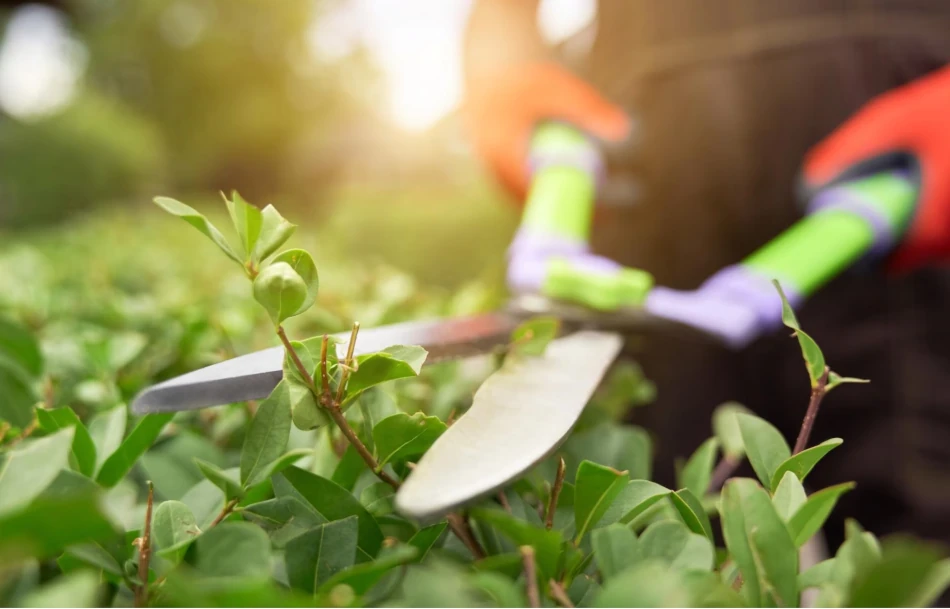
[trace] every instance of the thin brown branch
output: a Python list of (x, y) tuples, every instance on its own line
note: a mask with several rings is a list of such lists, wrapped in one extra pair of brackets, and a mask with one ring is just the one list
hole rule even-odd
[(549, 531), (553, 526), (557, 503), (563, 484), (566, 471), (566, 464), (563, 458), (560, 458), (554, 483), (550, 496), (545, 516), (545, 526)]
[(712, 474), (708, 491), (712, 493), (718, 492), (729, 478), (731, 477), (742, 461), (729, 456), (724, 456), (717, 465)]
[(394, 489), (398, 489), (401, 483), (390, 476), (384, 471), (370, 451), (366, 447), (359, 438), (346, 419), (342, 411), (337, 404), (333, 403), (326, 408), (326, 410), (349, 442), (353, 445), (357, 452), (372, 471), (384, 482), (388, 484)]
[(567, 608), (573, 608), (574, 606), (566, 592), (561, 584), (553, 579), (552, 578), (549, 582), (550, 597), (561, 606)]
[(287, 352), (290, 356), (298, 371), (307, 383), (310, 388), (314, 387), (314, 383), (311, 375), (300, 359), (287, 336), (282, 326), (277, 326), (277, 333)]
[(352, 326), (350, 338), (338, 388), (336, 398), (338, 404), (342, 403), (347, 382), (350, 374), (353, 370), (354, 354), (355, 346), (360, 326), (359, 322), (354, 322)]
[(538, 585), (534, 549), (530, 546), (521, 546), (520, 551), (522, 558), (525, 580), (526, 593), (529, 607), (536, 608), (540, 608), (540, 595)]
[(498, 491), (497, 495), (499, 502), (508, 514), (512, 514), (512, 509), (506, 495), (504, 491)]
[(151, 554), (151, 531), (154, 495), (154, 488), (152, 482), (148, 481), (148, 493), (145, 520), (142, 535), (136, 541), (139, 550), (138, 557), (138, 575), (139, 583), (135, 591), (135, 607), (145, 607), (148, 599), (148, 584), (149, 566)]
[(239, 501), (236, 497), (227, 502), (224, 506), (222, 510), (207, 528), (211, 528), (217, 525), (225, 519), (229, 515), (233, 512)]
[(793, 455), (798, 453), (807, 448), (808, 443), (821, 402), (827, 392), (827, 385), (830, 369), (826, 366), (816, 385), (812, 390), (808, 407), (793, 451)]
[(453, 532), (466, 546), (476, 560), (484, 558), (487, 555), (474, 535), (465, 517), (459, 513), (454, 512), (447, 515), (446, 518), (450, 528)]
[(321, 391), (323, 395), (329, 395), (330, 391), (330, 381), (327, 366), (327, 358), (329, 339), (328, 335), (324, 334), (321, 345), (320, 367), (321, 371)]

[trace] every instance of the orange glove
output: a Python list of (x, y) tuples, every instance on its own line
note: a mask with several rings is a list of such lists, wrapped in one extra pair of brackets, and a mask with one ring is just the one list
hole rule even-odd
[(490, 78), (482, 78), (472, 83), (464, 108), (469, 130), (477, 151), (488, 163), (507, 188), (521, 198), (526, 194), (529, 179), (527, 161), (529, 141), (536, 124), (544, 120), (562, 120), (598, 138), (608, 141), (622, 141), (630, 130), (629, 120), (623, 110), (606, 100), (592, 87), (563, 68), (553, 63), (519, 63), (508, 66), (501, 72), (493, 71)]
[(811, 151), (805, 159), (804, 177), (807, 188), (819, 188), (834, 182), (881, 170), (910, 167), (919, 181), (920, 194), (915, 215), (901, 245), (895, 253), (892, 263), (893, 268), (904, 269), (950, 257), (950, 66), (881, 96), (873, 100)]

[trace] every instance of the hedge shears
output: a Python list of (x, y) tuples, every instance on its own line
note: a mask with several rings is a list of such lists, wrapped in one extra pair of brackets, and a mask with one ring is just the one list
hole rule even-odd
[[(557, 449), (572, 429), (597, 386), (622, 348), (622, 335), (649, 327), (697, 332), (737, 349), (781, 325), (781, 300), (771, 280), (778, 280), (794, 308), (833, 278), (865, 257), (882, 255), (898, 244), (914, 213), (918, 190), (912, 177), (897, 170), (881, 172), (831, 186), (811, 195), (804, 218), (740, 263), (721, 270), (693, 291), (677, 291), (655, 285), (646, 271), (625, 268), (590, 253), (588, 246), (597, 187), (605, 170), (599, 147), (582, 133), (562, 123), (548, 123), (537, 128), (531, 147), (532, 182), (519, 231), (510, 249), (508, 282), (515, 296), (504, 310), (466, 318), (411, 322), (361, 331), (354, 353), (374, 352), (395, 344), (420, 345), (429, 351), (427, 364), (489, 353), (510, 341), (511, 333), (526, 319), (537, 314), (555, 315), (562, 320), (561, 334), (541, 357), (516, 359), (491, 375), (475, 394), (472, 407), (441, 436), (417, 464), (397, 494), (395, 507), (406, 516), (428, 522), (504, 487)], [(275, 347), (216, 364), (149, 387), (135, 398), (132, 409), (138, 413), (182, 411), (267, 397), (282, 379), (283, 347)], [(346, 350), (348, 335), (339, 335), (338, 349)]]

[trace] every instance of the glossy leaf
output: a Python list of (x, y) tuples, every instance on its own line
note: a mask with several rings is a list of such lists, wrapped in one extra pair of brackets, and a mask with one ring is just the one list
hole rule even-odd
[(786, 472), (792, 472), (803, 482), (807, 475), (820, 460), (832, 450), (842, 444), (843, 440), (839, 438), (834, 438), (825, 441), (817, 445), (804, 450), (790, 457), (781, 464), (776, 470), (772, 476), (772, 482), (771, 487), (773, 491), (778, 487), (779, 483)]
[(424, 560), (430, 550), (440, 541), (448, 526), (446, 522), (441, 522), (421, 529), (417, 532), (408, 540), (407, 544), (419, 550), (416, 562), (420, 562)]
[(41, 439), (28, 440), (7, 454), (0, 467), (0, 516), (11, 514), (28, 505), (54, 481), (62, 469), (68, 466), (68, 460), (73, 441), (74, 427), (68, 427)]
[(243, 498), (244, 490), (237, 477), (225, 472), (213, 464), (195, 457), (194, 462), (203, 475), (223, 492), (227, 500)]
[(270, 541), (262, 529), (255, 525), (243, 522), (223, 522), (206, 531), (196, 539), (194, 545), (196, 569), (208, 577), (242, 577), (257, 578), (266, 577), (271, 568)]
[(267, 205), (261, 212), (262, 220), (260, 234), (253, 255), (253, 260), (263, 261), (277, 251), (293, 234), (297, 226), (284, 219), (278, 211), (271, 205)]
[(773, 495), (772, 500), (778, 514), (784, 521), (788, 522), (792, 516), (806, 501), (806, 493), (798, 477), (792, 471), (787, 471), (783, 476), (778, 486)]
[(189, 206), (168, 197), (156, 197), (152, 201), (167, 212), (184, 220), (210, 239), (230, 258), (243, 266), (243, 260), (227, 241), (221, 232), (204, 216)]
[(687, 489), (697, 497), (703, 497), (708, 491), (719, 447), (719, 440), (715, 438), (709, 438), (697, 449), (686, 463), (679, 474), (678, 486)]
[(320, 429), (330, 423), (329, 415), (318, 405), (310, 389), (301, 383), (285, 378), (274, 390), (268, 399), (285, 400), (290, 406), (292, 423), (299, 429), (304, 430)]
[(741, 413), (736, 415), (747, 457), (763, 486), (770, 489), (772, 477), (781, 465), (791, 456), (791, 452), (782, 434), (773, 425), (758, 417)]
[(577, 540), (581, 540), (588, 530), (599, 522), (611, 504), (625, 487), (628, 481), (627, 472), (622, 472), (587, 461), (582, 461), (579, 465), (575, 479), (574, 502), (575, 523)]
[(278, 325), (287, 319), (298, 314), (308, 299), (307, 286), (302, 277), (288, 264), (284, 262), (279, 262), (269, 265), (262, 270), (254, 280), (253, 285), (253, 294), (256, 301), (264, 307), (274, 324)]
[(707, 571), (712, 570), (715, 560), (714, 546), (705, 536), (694, 533), (678, 521), (666, 520), (653, 523), (639, 537), (639, 550), (644, 560), (654, 559), (669, 564), (672, 569), (687, 570), (693, 569)]
[(222, 194), (229, 212), (232, 222), (241, 242), (245, 257), (249, 259), (251, 254), (254, 250), (262, 229), (262, 215), (260, 210), (247, 202), (234, 190), (230, 201)]
[(140, 419), (129, 435), (125, 438), (114, 452), (108, 456), (99, 471), (96, 480), (100, 485), (108, 488), (114, 486), (123, 479), (136, 463), (139, 458), (154, 444), (164, 428), (174, 418), (174, 413), (147, 414)]
[(631, 425), (619, 425), (608, 422), (604, 422), (591, 428), (576, 432), (570, 436), (565, 444), (565, 453), (570, 456), (569, 462), (578, 462), (587, 460), (622, 471), (627, 470), (631, 479), (649, 479), (652, 472), (652, 442), (647, 431), (642, 428)]
[(356, 559), (358, 521), (356, 515), (343, 519), (323, 524), (289, 541), (285, 551), (288, 580), (291, 586), (304, 592), (313, 593), (326, 581), (334, 575), (354, 564)]
[(345, 451), (333, 473), (331, 479), (336, 483), (348, 491), (352, 491), (362, 473), (368, 469), (368, 467), (353, 445), (348, 445)]
[(529, 545), (534, 548), (536, 560), (540, 571), (547, 577), (554, 577), (557, 569), (563, 538), (559, 532), (532, 525), (501, 510), (495, 509), (477, 508), (472, 511), (472, 515), (478, 520), (488, 523), (503, 536), (510, 540), (517, 546)]
[(49, 410), (42, 408), (37, 408), (36, 413), (38, 424), (43, 431), (50, 433), (67, 428), (75, 429), (71, 450), (72, 458), (78, 471), (87, 477), (91, 477), (95, 474), (96, 460), (96, 448), (86, 427), (72, 409), (68, 407)]
[(356, 595), (363, 595), (387, 573), (398, 566), (408, 563), (418, 556), (418, 550), (410, 546), (399, 545), (394, 548), (385, 550), (376, 560), (356, 565), (349, 569), (340, 572), (322, 584), (319, 590), (320, 593), (328, 593), (337, 586), (342, 585), (349, 586)]
[(799, 342), (802, 353), (811, 382), (812, 387), (816, 387), (826, 368), (824, 356), (817, 344), (809, 335), (802, 331), (793, 311), (778, 281), (772, 280), (782, 300), (783, 307), (782, 320), (786, 326), (794, 330)]
[(670, 494), (670, 490), (658, 484), (648, 480), (632, 480), (626, 484), (614, 500), (598, 524), (599, 527), (616, 522), (627, 524), (658, 502)]
[(612, 524), (612, 525), (594, 530), (591, 534), (591, 543), (594, 556), (604, 581), (608, 581), (614, 576), (632, 566), (642, 558), (637, 537), (629, 528), (620, 524)]
[(810, 567), (799, 575), (798, 580), (799, 587), (802, 591), (808, 588), (817, 588), (830, 582), (835, 563), (835, 558), (828, 558)]
[(125, 405), (119, 405), (92, 418), (87, 429), (96, 447), (97, 457), (96, 469), (98, 473), (107, 458), (116, 451), (123, 441), (127, 422), (127, 411)]
[(240, 481), (246, 487), (252, 486), (266, 479), (267, 470), (271, 463), (282, 456), (288, 443), (291, 424), (291, 403), (287, 391), (286, 381), (282, 381), (266, 400), (261, 402), (245, 437), (241, 453), (240, 468)]
[(194, 515), (187, 505), (178, 501), (164, 501), (155, 508), (152, 523), (152, 536), (156, 551), (161, 557), (176, 563), (183, 557), (184, 551), (195, 539), (201, 532), (198, 526)]
[(360, 503), (375, 517), (379, 517), (384, 516), (393, 512), (395, 508), (393, 504), (395, 492), (393, 488), (388, 484), (384, 482), (376, 482), (363, 489), (360, 495)]
[(788, 528), (797, 546), (803, 546), (814, 534), (819, 531), (830, 514), (841, 495), (855, 487), (853, 483), (844, 483), (827, 488), (812, 494), (794, 513), (788, 521)]
[(870, 382), (870, 380), (866, 379), (851, 377), (842, 377), (833, 371), (829, 371), (828, 380), (826, 386), (826, 392), (830, 391), (836, 387), (845, 384), (866, 384)]
[(743, 576), (743, 592), (752, 604), (770, 603), (773, 595), (775, 601), (786, 606), (795, 606), (798, 602), (798, 551), (786, 526), (777, 513), (767, 492), (750, 479), (733, 478), (723, 487), (721, 513), (723, 535), (728, 549)]
[(510, 345), (510, 353), (534, 356), (543, 355), (549, 343), (556, 338), (560, 330), (560, 320), (552, 316), (540, 316), (528, 320), (519, 325), (511, 334)]
[(835, 556), (834, 567), (831, 574), (831, 581), (834, 586), (828, 586), (837, 590), (840, 596), (846, 596), (856, 578), (864, 576), (881, 560), (882, 554), (881, 548), (876, 538), (871, 533), (865, 532), (854, 520), (847, 520), (846, 525), (846, 541), (839, 547)]
[(694, 533), (706, 536), (712, 543), (714, 540), (712, 526), (707, 513), (700, 500), (687, 489), (683, 489), (669, 494), (669, 496), (674, 507), (688, 528)]
[(317, 297), (319, 289), (319, 278), (317, 269), (312, 257), (307, 251), (300, 249), (292, 249), (283, 252), (273, 259), (272, 264), (283, 262), (290, 266), (304, 282), (307, 296), (296, 313), (299, 314), (309, 309), (313, 304)]
[(684, 607), (691, 606), (688, 592), (681, 572), (670, 568), (662, 560), (645, 560), (616, 576), (606, 583), (594, 600), (593, 606), (606, 608), (617, 607)]
[(287, 482), (318, 512), (331, 521), (339, 520), (354, 515), (359, 518), (358, 546), (369, 557), (375, 557), (382, 544), (383, 536), (378, 524), (369, 512), (347, 491), (331, 481), (291, 465), (275, 478), (275, 492), (281, 478)]
[(712, 421), (713, 428), (716, 438), (720, 441), (724, 455), (735, 461), (740, 460), (745, 454), (745, 447), (736, 415), (740, 413), (752, 415), (751, 411), (737, 402), (726, 402), (717, 407), (713, 412)]
[(387, 348), (382, 351), (357, 357), (357, 370), (352, 373), (347, 384), (346, 392), (348, 396), (352, 396), (381, 383), (402, 378), (417, 376), (428, 354), (426, 350), (421, 347), (396, 345)]
[(399, 413), (382, 420), (373, 430), (373, 437), (380, 467), (392, 461), (404, 461), (410, 458), (419, 456), (426, 452), (429, 448), (447, 428), (441, 420), (433, 416), (427, 416), (420, 411), (410, 416), (404, 413)]

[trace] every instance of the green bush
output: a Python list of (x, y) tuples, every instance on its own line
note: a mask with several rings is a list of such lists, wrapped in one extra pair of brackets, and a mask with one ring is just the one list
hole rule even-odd
[[(174, 414), (151, 414), (131, 421), (123, 401), (140, 386), (169, 373), (172, 362), (195, 364), (183, 351), (208, 352), (199, 337), (222, 338), (210, 319), (155, 305), (151, 316), (116, 315), (55, 329), (55, 304), (37, 314), (24, 304), (43, 301), (27, 292), (12, 309), (44, 336), (42, 349), (24, 325), (5, 320), (0, 326), (0, 451), (0, 600), (6, 605), (159, 606), (799, 606), (804, 591), (816, 589), (819, 606), (927, 606), (950, 584), (950, 564), (936, 548), (902, 537), (880, 541), (851, 521), (845, 542), (830, 558), (809, 566), (800, 562), (800, 548), (817, 534), (849, 482), (807, 494), (802, 482), (824, 455), (842, 445), (840, 438), (812, 444), (807, 424), (793, 452), (777, 429), (734, 403), (719, 407), (712, 422), (713, 435), (683, 464), (675, 490), (651, 482), (651, 442), (644, 430), (621, 422), (625, 407), (649, 400), (653, 389), (633, 365), (622, 365), (612, 373), (560, 451), (494, 497), (425, 527), (396, 513), (392, 495), (412, 466), (471, 400), (472, 390), (491, 372), (459, 363), (421, 368), (426, 355), (420, 347), (404, 346), (340, 360), (322, 336), (294, 341), (298, 327), (285, 322), (310, 310), (324, 282), (307, 250), (278, 251), (294, 228), (272, 208), (258, 210), (235, 196), (227, 202), (239, 239), (228, 241), (201, 213), (168, 198), (156, 202), (210, 236), (266, 313), (288, 353), (283, 380), (266, 401)], [(813, 393), (807, 409), (812, 421), (826, 392), (852, 380), (831, 372), (818, 348), (787, 309), (784, 320), (798, 337)], [(553, 320), (535, 320), (514, 335), (505, 355), (493, 362), (503, 368), (543, 354)], [(178, 333), (159, 356), (152, 346), (175, 324), (206, 329), (198, 334)], [(124, 323), (161, 328), (154, 336), (133, 338)], [(750, 463), (758, 479), (731, 477), (743, 459)], [(192, 265), (221, 269), (193, 247)], [(78, 387), (95, 380), (103, 390)]]

